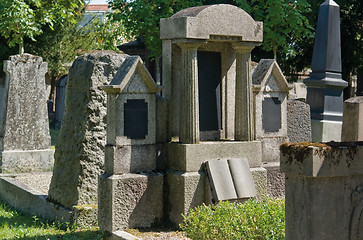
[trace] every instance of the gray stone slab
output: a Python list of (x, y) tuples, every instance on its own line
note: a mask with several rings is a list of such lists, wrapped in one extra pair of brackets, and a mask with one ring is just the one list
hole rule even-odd
[(252, 174), (247, 159), (229, 159), (228, 161), (235, 189), (237, 196), (239, 199), (244, 198), (248, 198), (255, 197), (257, 193), (256, 192), (255, 185), (254, 183)]
[(13, 172), (11, 173), (22, 172), (51, 171), (53, 168), (53, 161), (54, 149), (46, 149), (44, 150), (32, 150), (20, 151), (22, 150), (14, 151), (6, 151), (0, 152), (1, 168), (1, 173), (6, 173)]
[(236, 192), (236, 191), (228, 162), (227, 160), (210, 160), (205, 163), (206, 172), (212, 189), (212, 195), (214, 200), (216, 201), (229, 200), (233, 200), (238, 198)]
[(296, 100), (287, 100), (287, 134), (290, 142), (311, 142), (312, 138), (311, 123), (310, 110), (310, 106), (306, 103)]
[(168, 144), (168, 167), (172, 169), (183, 171), (199, 171), (202, 167), (202, 163), (208, 160), (215, 159), (242, 158), (247, 158), (249, 162), (250, 167), (259, 167), (262, 165), (261, 158), (261, 141), (219, 141), (217, 142), (209, 141), (207, 142), (201, 142), (198, 144), (182, 144), (173, 142)]
[(0, 87), (0, 138), (3, 139), (0, 149), (8, 151), (15, 150), (37, 150), (48, 149), (50, 146), (50, 140), (48, 116), (46, 101), (48, 96), (45, 85), (45, 75), (49, 65), (40, 57), (27, 54), (10, 56), (9, 60), (4, 62), (4, 70), (6, 74), (5, 84)]

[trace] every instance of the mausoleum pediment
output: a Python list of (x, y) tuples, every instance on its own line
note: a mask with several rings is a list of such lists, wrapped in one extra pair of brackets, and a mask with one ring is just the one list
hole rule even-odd
[(182, 10), (175, 14), (171, 18), (165, 19), (161, 19), (160, 23), (161, 27), (161, 39), (204, 39), (218, 41), (235, 41), (258, 42), (263, 42), (263, 26), (262, 22), (254, 21), (252, 17), (242, 9), (232, 5), (224, 4), (219, 4), (217, 5), (212, 5), (189, 8)]
[(115, 76), (109, 85), (102, 87), (108, 93), (127, 93), (131, 94), (154, 93), (159, 92), (161, 89), (157, 86), (152, 77), (144, 65), (140, 57), (138, 56), (128, 56), (121, 66), (117, 72)]
[(290, 87), (285, 78), (280, 68), (277, 63), (274, 59), (261, 59), (259, 63), (252, 76), (253, 88), (255, 92), (261, 91), (268, 92), (289, 92)]

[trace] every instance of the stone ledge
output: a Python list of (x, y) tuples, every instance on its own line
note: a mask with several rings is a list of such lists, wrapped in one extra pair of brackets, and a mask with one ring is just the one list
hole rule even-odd
[(200, 170), (203, 170), (202, 165), (205, 161), (215, 159), (242, 158), (247, 158), (251, 168), (262, 166), (261, 160), (262, 156), (261, 149), (261, 142), (259, 141), (207, 141), (196, 144), (183, 144), (174, 142), (167, 144), (168, 158), (168, 168), (180, 171), (189, 172), (196, 172)]
[(28, 186), (8, 177), (0, 177), (0, 194), (1, 198), (14, 208), (18, 209), (23, 212), (30, 215), (34, 215), (48, 219), (52, 221), (56, 221), (64, 223), (72, 223), (72, 211), (50, 202), (46, 200), (47, 196), (33, 189)]
[(363, 171), (363, 162), (361, 161), (363, 158), (363, 142), (346, 142), (348, 143), (340, 142), (331, 142), (327, 143), (286, 143), (280, 146), (281, 151), (280, 166), (281, 172), (288, 174), (299, 175), (313, 177), (351, 176), (352, 175), (362, 175)]
[(3, 151), (0, 153), (1, 163), (1, 170), (3, 173), (18, 172), (26, 172), (43, 171), (43, 172), (47, 171), (51, 171), (53, 167), (53, 161), (54, 149), (45, 149), (43, 150), (28, 150), (20, 151), (22, 150), (7, 151)]

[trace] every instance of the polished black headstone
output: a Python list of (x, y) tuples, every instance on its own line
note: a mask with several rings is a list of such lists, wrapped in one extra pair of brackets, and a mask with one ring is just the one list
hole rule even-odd
[(277, 97), (274, 97), (270, 98), (265, 98), (262, 103), (262, 125), (265, 132), (277, 132), (280, 130), (281, 126), (281, 102)]
[(131, 100), (129, 99), (124, 105), (124, 135), (131, 139), (145, 139), (146, 136), (148, 132), (148, 104), (142, 99), (135, 99)]
[(221, 129), (221, 91), (220, 87), (221, 79), (221, 54), (218, 52), (212, 52), (198, 51), (198, 71), (199, 105), (199, 119), (200, 131), (213, 131)]

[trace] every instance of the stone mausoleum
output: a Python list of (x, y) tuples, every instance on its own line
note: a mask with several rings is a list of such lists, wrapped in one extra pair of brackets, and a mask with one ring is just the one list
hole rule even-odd
[[(253, 91), (251, 64), (251, 51), (263, 41), (263, 24), (256, 21), (242, 9), (231, 5), (220, 4), (185, 9), (160, 22), (161, 37), (163, 44), (162, 86), (157, 86), (146, 69), (139, 57), (127, 57), (110, 84), (103, 88), (107, 93), (107, 142), (105, 153), (105, 173), (99, 177), (99, 224), (101, 229), (111, 232), (126, 228), (139, 227), (148, 227), (157, 222), (167, 219), (176, 225), (182, 221), (182, 214), (186, 214), (190, 208), (206, 203), (212, 203), (212, 193), (204, 168), (204, 162), (222, 160), (227, 164), (236, 162), (251, 174), (253, 179), (251, 189), (256, 189), (257, 197), (266, 194), (267, 172), (262, 166), (261, 137), (257, 138), (256, 129), (255, 98)], [(286, 103), (286, 95), (288, 91), (286, 80), (281, 78), (278, 66), (273, 61), (270, 69), (271, 77), (263, 82), (264, 101), (275, 106), (277, 101), (281, 110), (280, 122), (272, 127), (276, 137), (286, 137)], [(265, 87), (274, 83), (278, 88), (267, 91)], [(226, 166), (234, 173), (232, 164)]]

